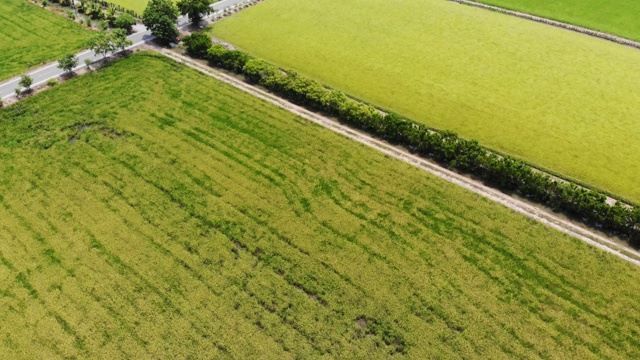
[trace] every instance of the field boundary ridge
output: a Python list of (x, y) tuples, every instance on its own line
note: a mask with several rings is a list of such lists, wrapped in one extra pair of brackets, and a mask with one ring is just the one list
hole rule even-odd
[(640, 42), (612, 34), (571, 24), (542, 17), (523, 12), (513, 10), (469, 0), (446, 0), (448, 1), (497, 12), (536, 22), (576, 32), (581, 34), (598, 38), (622, 45), (640, 49)]
[(640, 252), (606, 237), (592, 230), (579, 226), (571, 221), (560, 217), (549, 210), (535, 206), (468, 177), (451, 170), (435, 162), (411, 153), (407, 149), (389, 144), (362, 131), (305, 108), (270, 92), (232, 76), (222, 71), (200, 63), (191, 58), (163, 48), (152, 49), (177, 62), (219, 80), (303, 118), (381, 152), (388, 156), (400, 160), (430, 173), (446, 181), (462, 187), (490, 200), (498, 203), (541, 223), (633, 264), (640, 267)]

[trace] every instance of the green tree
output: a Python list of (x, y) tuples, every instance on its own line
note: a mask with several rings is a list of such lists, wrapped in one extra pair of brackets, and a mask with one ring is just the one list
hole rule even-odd
[(132, 41), (127, 38), (126, 30), (122, 29), (114, 29), (112, 32), (104, 31), (98, 33), (90, 43), (90, 47), (96, 55), (101, 54), (105, 59), (109, 52), (113, 52), (117, 50), (123, 51), (128, 46), (132, 45)]
[(208, 49), (212, 46), (212, 42), (210, 37), (203, 33), (198, 32), (191, 35), (183, 38), (183, 41), (186, 47), (188, 53), (194, 57), (203, 58), (207, 57), (207, 53)]
[(101, 53), (104, 59), (108, 53), (114, 50), (113, 45), (110, 38), (110, 33), (103, 31), (97, 34), (90, 42), (90, 47), (92, 51), (97, 55)]
[(180, 11), (182, 15), (188, 16), (192, 24), (196, 26), (200, 24), (204, 16), (208, 15), (213, 12), (211, 5), (214, 1), (212, 0), (180, 0), (177, 2), (177, 6)]
[(18, 84), (23, 87), (28, 91), (31, 89), (31, 85), (33, 84), (33, 80), (29, 75), (25, 74), (23, 75), (22, 75), (20, 80)]
[(70, 73), (74, 67), (78, 66), (79, 59), (73, 54), (65, 54), (58, 62), (58, 68), (63, 69), (66, 73)]
[(144, 11), (142, 19), (145, 26), (152, 31), (152, 34), (157, 37), (160, 42), (166, 44), (175, 41), (175, 40), (179, 34), (176, 23), (179, 13), (178, 9), (174, 4), (172, 0), (151, 0)]
[(110, 34), (110, 40), (113, 45), (113, 50), (117, 50), (124, 51), (127, 47), (132, 45), (132, 41), (127, 38), (127, 31), (124, 29), (114, 29)]
[(136, 20), (135, 19), (131, 14), (127, 13), (123, 13), (116, 18), (114, 22), (114, 26), (117, 28), (124, 29), (129, 33), (132, 31), (132, 27), (136, 24)]

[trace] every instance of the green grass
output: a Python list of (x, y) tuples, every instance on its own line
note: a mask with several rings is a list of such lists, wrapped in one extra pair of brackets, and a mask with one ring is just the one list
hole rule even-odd
[(9, 358), (318, 358), (388, 358), (391, 353), (416, 358), (638, 358), (640, 351), (639, 269), (406, 164), (387, 157), (171, 61), (140, 53), (93, 74), (82, 76), (0, 111), (0, 353)]
[[(127, 9), (133, 10), (139, 14), (141, 17), (144, 11), (144, 10), (149, 2), (149, 0), (109, 0), (109, 2), (120, 5)], [(174, 0), (175, 4), (178, 0)], [(220, 0), (215, 0), (218, 1)]]
[(149, 1), (150, 0), (109, 0), (109, 2), (119, 5), (120, 5), (127, 9), (133, 10), (139, 14), (141, 17), (146, 6)]
[(640, 37), (640, 23), (637, 16), (640, 12), (640, 2), (633, 0), (571, 0), (551, 1), (529, 0), (479, 0), (479, 2), (528, 13), (556, 20), (610, 33), (638, 41)]
[(6, 79), (19, 74), (30, 68), (55, 60), (66, 53), (79, 51), (90, 37), (92, 33), (73, 21), (40, 8), (34, 4), (28, 3), (23, 0), (1, 0), (0, 5), (0, 80)]
[(213, 34), (254, 55), (299, 72), (365, 100), (440, 129), (452, 130), (467, 138), (477, 139), (480, 143), (613, 193), (640, 202), (640, 188), (637, 184), (640, 154), (640, 93), (636, 90), (640, 80), (640, 51), (549, 26), (450, 2), (437, 0), (413, 1), (360, 0), (346, 1), (333, 0), (317, 1), (271, 0), (253, 7), (214, 25)]

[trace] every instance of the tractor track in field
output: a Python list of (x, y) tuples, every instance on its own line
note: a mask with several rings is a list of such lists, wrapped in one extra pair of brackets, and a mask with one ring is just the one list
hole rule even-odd
[(152, 50), (158, 52), (178, 62), (241, 90), (310, 121), (381, 152), (389, 156), (417, 167), (451, 183), (455, 184), (555, 229), (562, 232), (635, 265), (640, 267), (640, 252), (613, 240), (595, 231), (582, 227), (571, 221), (557, 215), (547, 209), (536, 206), (487, 186), (482, 183), (447, 169), (437, 164), (410, 153), (406, 150), (389, 144), (340, 123), (332, 119), (313, 112), (292, 103), (264, 90), (173, 51), (153, 46), (148, 46)]
[(609, 33), (583, 27), (534, 15), (528, 13), (512, 10), (497, 6), (482, 3), (470, 0), (446, 0), (448, 1), (466, 5), (486, 10), (494, 11), (500, 13), (528, 20), (544, 24), (579, 33), (585, 35), (598, 38), (616, 43), (622, 45), (640, 49), (640, 42), (635, 41)]

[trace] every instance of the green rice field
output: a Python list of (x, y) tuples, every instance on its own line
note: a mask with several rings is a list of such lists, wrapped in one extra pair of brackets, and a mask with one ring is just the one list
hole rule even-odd
[(479, 0), (479, 2), (528, 13), (556, 20), (610, 33), (638, 41), (640, 37), (640, 23), (637, 16), (640, 12), (640, 2), (633, 0), (569, 0), (551, 1), (529, 0)]
[(150, 0), (109, 0), (109, 2), (119, 5), (120, 5), (127, 9), (133, 10), (139, 14), (141, 17), (146, 6), (149, 1)]
[(340, 136), (167, 59), (142, 52), (0, 110), (0, 353), (8, 359), (59, 358), (359, 358), (376, 359), (401, 358), (438, 359), (639, 358), (640, 350), (639, 269), (478, 196)]
[(334, 0), (316, 1), (269, 0), (213, 25), (215, 35), (254, 55), (318, 80), (367, 101), (440, 129), (451, 130), (493, 148), (555, 172), (640, 203), (640, 187), (636, 184), (640, 171), (640, 93), (636, 90), (640, 79), (640, 51), (550, 26), (451, 2), (438, 0), (412, 1), (361, 0), (345, 1)]
[(0, 81), (21, 73), (29, 69), (57, 59), (63, 54), (80, 50), (91, 36), (91, 32), (80, 25), (61, 16), (50, 12), (23, 0), (1, 0), (0, 5)]

